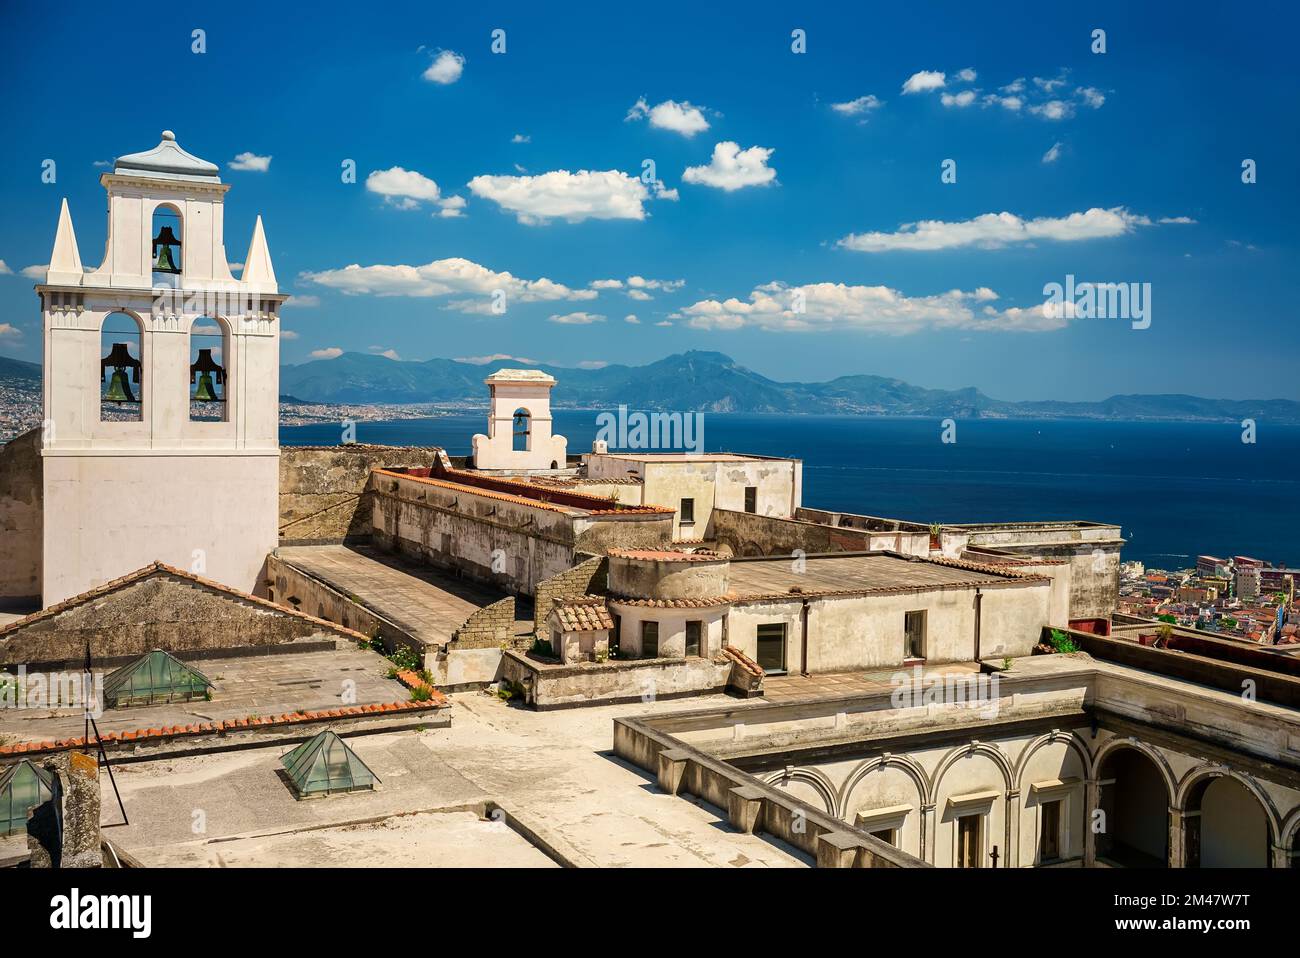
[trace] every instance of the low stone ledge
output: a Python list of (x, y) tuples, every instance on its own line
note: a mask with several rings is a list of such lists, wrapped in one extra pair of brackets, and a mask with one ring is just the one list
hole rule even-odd
[(820, 833), (816, 840), (816, 858), (818, 868), (850, 868), (856, 865), (862, 844), (855, 836), (838, 831)]
[(764, 797), (764, 791), (752, 785), (736, 786), (729, 790), (727, 808), (729, 823), (740, 832), (751, 834), (760, 828)]
[(661, 789), (673, 795), (677, 795), (686, 772), (689, 759), (689, 754), (679, 749), (663, 749), (658, 756), (658, 783)]

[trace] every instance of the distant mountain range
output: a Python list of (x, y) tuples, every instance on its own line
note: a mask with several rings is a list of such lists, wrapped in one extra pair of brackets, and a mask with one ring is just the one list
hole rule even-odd
[[(772, 380), (742, 366), (719, 352), (690, 351), (641, 366), (610, 365), (596, 370), (537, 365), (560, 381), (553, 396), (555, 407), (612, 409), (621, 404), (642, 409), (751, 413), (864, 415), (1018, 419), (1071, 418), (1110, 420), (1238, 421), (1249, 417), (1275, 423), (1300, 424), (1300, 402), (1288, 400), (1218, 400), (1186, 395), (1117, 395), (1098, 402), (1034, 401), (1016, 402), (993, 399), (974, 388), (947, 390), (922, 388), (891, 378), (869, 375), (845, 376), (821, 383), (789, 383)], [(399, 361), (376, 355), (347, 352), (337, 358), (281, 367), (281, 397), (309, 403), (449, 403), (483, 405), (487, 399), (483, 379), (499, 367), (521, 365), (507, 361), (486, 366), (442, 358), (419, 362)], [(39, 400), (40, 366), (0, 356), (0, 383), (16, 387), (30, 386)]]

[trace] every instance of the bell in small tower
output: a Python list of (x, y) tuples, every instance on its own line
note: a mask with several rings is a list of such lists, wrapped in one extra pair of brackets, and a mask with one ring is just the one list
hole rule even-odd
[(109, 354), (101, 360), (101, 382), (104, 373), (109, 367), (113, 369), (107, 392), (103, 397), (104, 401), (134, 403), (139, 402), (131, 390), (126, 372), (129, 367), (132, 371), (132, 380), (136, 383), (140, 382), (141, 362), (131, 356), (126, 343), (114, 343)]
[(190, 367), (192, 385), (197, 375), (197, 388), (192, 398), (196, 401), (217, 402), (225, 401), (222, 397), (217, 395), (214, 384), (214, 376), (216, 385), (224, 385), (224, 368), (212, 359), (212, 349), (199, 349), (199, 357)]
[(181, 272), (171, 248), (180, 249), (181, 243), (175, 236), (170, 225), (163, 225), (152, 242), (153, 253), (157, 256), (153, 271), (177, 274)]

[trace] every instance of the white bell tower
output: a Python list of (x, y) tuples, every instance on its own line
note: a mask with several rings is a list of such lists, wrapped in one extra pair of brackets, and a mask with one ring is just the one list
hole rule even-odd
[(279, 308), (287, 297), (279, 293), (260, 216), (256, 221), (240, 280), (231, 275), (224, 242), (224, 199), (229, 186), (221, 182), (217, 166), (187, 153), (168, 130), (154, 149), (122, 157), (100, 179), (108, 195), (108, 224), (103, 263), (84, 270), (66, 198), (63, 202), (46, 282), (37, 285), (44, 325), (43, 515), (42, 602), (47, 606), (159, 560), (248, 592), (259, 592), (265, 558), (278, 542), (278, 438)]
[(488, 434), (475, 434), (472, 441), (475, 468), (485, 470), (528, 472), (566, 468), (566, 437), (553, 435), (550, 394), (557, 381), (541, 370), (501, 369), (484, 380), (490, 390)]

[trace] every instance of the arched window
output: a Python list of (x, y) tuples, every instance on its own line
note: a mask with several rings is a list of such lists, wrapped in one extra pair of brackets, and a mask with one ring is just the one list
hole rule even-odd
[(161, 204), (155, 208), (152, 219), (151, 248), (152, 286), (178, 286), (183, 263), (182, 258), (183, 226), (178, 208), (167, 204)]
[(228, 381), (226, 357), (228, 353), (227, 327), (222, 320), (208, 317), (197, 317), (190, 328), (189, 365), (187, 375), (187, 387), (189, 391), (189, 419), (198, 422), (227, 422), (227, 397)]
[(142, 327), (135, 317), (124, 313), (113, 313), (106, 317), (101, 328), (101, 358), (99, 372), (100, 422), (143, 421), (143, 393), (145, 386), (142, 362)]
[(519, 408), (513, 413), (513, 438), (512, 451), (529, 451), (531, 447), (531, 414), (527, 409)]

